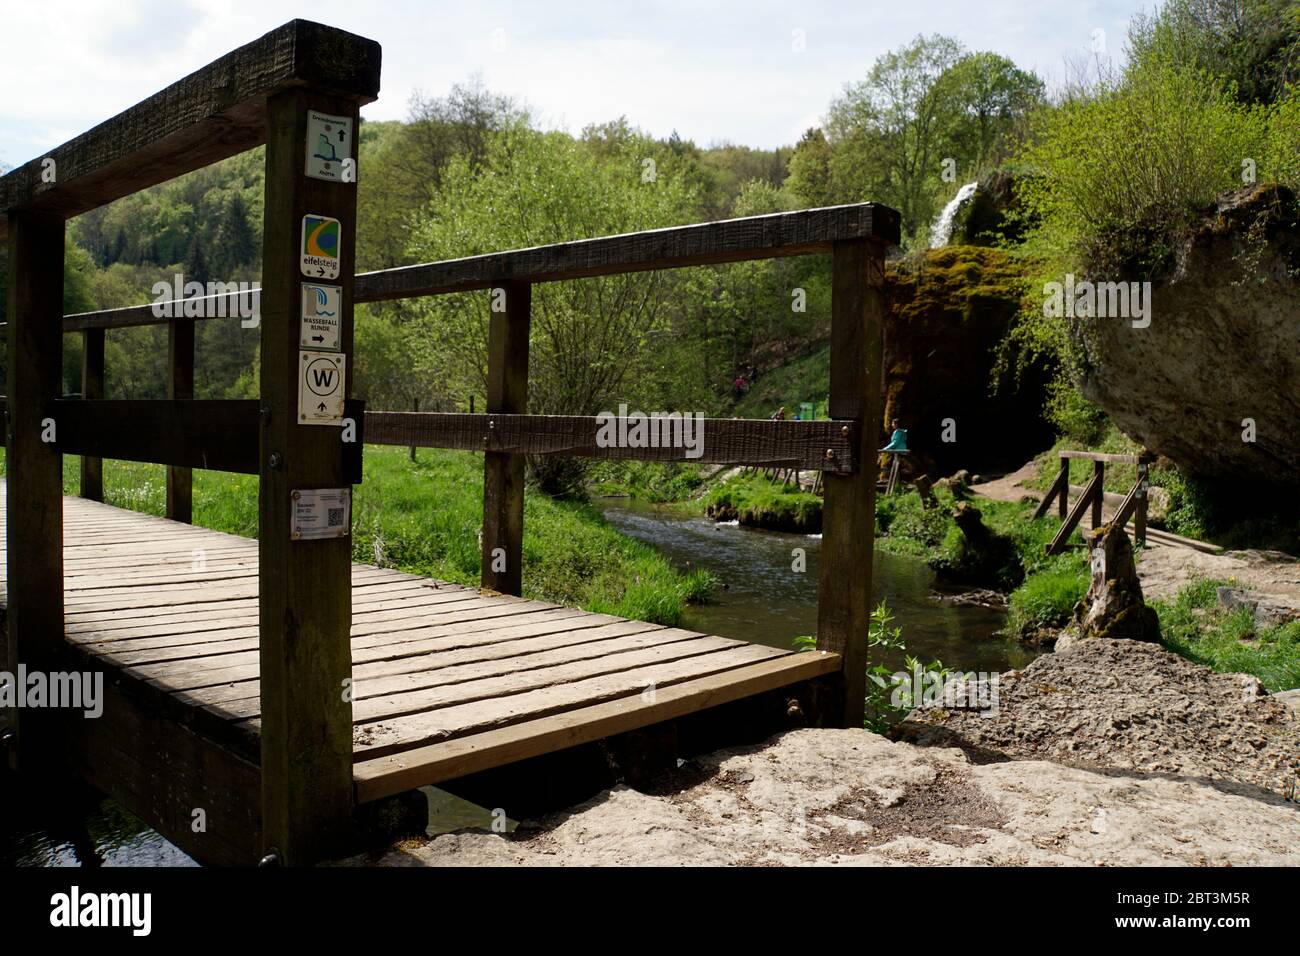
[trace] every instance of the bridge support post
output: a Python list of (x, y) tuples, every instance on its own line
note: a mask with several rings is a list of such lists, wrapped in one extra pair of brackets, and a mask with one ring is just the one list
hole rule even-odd
[[(100, 400), (104, 398), (105, 329), (87, 329), (82, 332), (83, 355), (82, 360), (82, 381), (81, 396), (83, 400)], [(90, 500), (103, 501), (103, 489), (102, 458), (82, 456), (80, 460), (80, 496)]]
[(881, 412), (881, 394), (884, 261), (883, 247), (866, 239), (838, 240), (833, 245), (832, 308), (829, 414), (833, 420), (860, 421), (856, 472), (848, 475), (825, 473), (823, 532), (820, 562), (817, 648), (843, 655), (841, 720), (844, 727), (861, 727), (864, 720), (868, 637), (870, 621), (877, 449)]
[[(175, 400), (192, 400), (194, 396), (194, 371), (195, 327), (193, 321), (172, 319), (168, 324), (168, 398)], [(166, 518), (187, 523), (192, 523), (192, 470), (186, 467), (168, 466), (166, 470)]]
[[(338, 286), (338, 355), (342, 355), (345, 382), (351, 383), (353, 340), (353, 277), (355, 270), (356, 184), (352, 181), (329, 181), (305, 175), (310, 112), (350, 121), (354, 145), (358, 128), (358, 98), (330, 94), (318, 87), (302, 85), (268, 97), (260, 371), (262, 418), (260, 448), (259, 563), (261, 738), (261, 784), (264, 849), (286, 865), (306, 865), (346, 850), (353, 811), (350, 630), (351, 620), (351, 538), (346, 525), (321, 538), (293, 538), (294, 504), (306, 491), (347, 489), (342, 450), (348, 433), (345, 421), (312, 425), (300, 403), (303, 363), (321, 352), (303, 350), (302, 315), (305, 283)], [(337, 278), (309, 276), (303, 271), (305, 218), (309, 216), (337, 220)]]
[[(487, 451), (485, 455), (484, 490), (484, 509), (481, 562), (482, 587), (517, 596), (521, 594), (525, 459), (523, 455)], [(487, 413), (524, 414), (527, 409), (531, 284), (512, 281), (499, 289), (493, 289), (489, 325)]]
[[(49, 417), (49, 403), (62, 395), (62, 333), (64, 249), (64, 219), (58, 214), (30, 211), (10, 211), (8, 222), (6, 510), (7, 528), (7, 612), (6, 671), (15, 675), (20, 664), (33, 671), (48, 670), (58, 660), (64, 639), (62, 457), (54, 443), (58, 423)], [(13, 710), (5, 714), (9, 725), (17, 731), (16, 748), (10, 750), (10, 763), (29, 770), (56, 763), (63, 755), (57, 743), (57, 710)]]

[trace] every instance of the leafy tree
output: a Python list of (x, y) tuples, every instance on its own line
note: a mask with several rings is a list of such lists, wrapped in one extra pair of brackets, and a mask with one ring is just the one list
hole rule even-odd
[(834, 148), (831, 164), (834, 192), (840, 201), (879, 200), (900, 210), (905, 235), (912, 235), (927, 228), (936, 208), (934, 189), (945, 147), (961, 110), (952, 85), (939, 81), (962, 56), (962, 46), (949, 36), (919, 36), (901, 49), (884, 54), (876, 60), (864, 81), (846, 86), (843, 95), (831, 104), (826, 130)]
[(801, 205), (812, 207), (834, 204), (831, 177), (831, 148), (823, 131), (818, 126), (806, 130), (790, 157), (788, 175), (785, 186), (795, 196)]
[[(660, 172), (646, 179), (643, 160), (661, 147), (637, 133), (616, 126), (578, 141), (563, 133), (542, 133), (520, 124), (489, 136), (481, 163), (462, 155), (445, 168), (439, 188), (412, 232), (411, 254), (422, 260), (435, 260), (678, 224), (688, 218), (692, 196), (679, 180)], [(656, 332), (663, 330), (671, 280), (662, 273), (639, 273), (533, 286), (529, 408), (534, 413), (596, 414), (631, 396), (637, 377), (651, 361)], [(459, 404), (469, 394), (484, 394), (486, 387), (486, 334), (491, 298), (487, 293), (436, 297), (422, 302), (421, 335), (434, 348), (452, 386), (452, 398)], [(564, 490), (575, 477), (573, 466), (554, 458), (532, 463), (534, 475), (550, 490)]]
[(958, 111), (958, 116), (949, 135), (949, 154), (973, 171), (982, 171), (990, 163), (996, 163), (1005, 158), (1009, 136), (1044, 94), (1044, 85), (1036, 75), (1021, 70), (1009, 59), (995, 53), (985, 51), (967, 54), (945, 71), (939, 82), (947, 87)]

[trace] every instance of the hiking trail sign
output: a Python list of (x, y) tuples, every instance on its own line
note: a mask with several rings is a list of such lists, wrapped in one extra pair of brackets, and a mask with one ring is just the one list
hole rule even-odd
[(342, 424), (345, 392), (346, 357), (340, 353), (309, 350), (300, 350), (299, 409), (299, 424), (314, 424), (337, 425)]

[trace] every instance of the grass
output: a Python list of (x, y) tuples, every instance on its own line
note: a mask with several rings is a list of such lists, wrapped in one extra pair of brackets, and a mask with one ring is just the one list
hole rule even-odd
[[(353, 559), (475, 587), (479, 579), (479, 534), (482, 522), (482, 459), (470, 452), (422, 451), (417, 462), (410, 462), (404, 449), (368, 446), (365, 452), (365, 482), (354, 489)], [(555, 500), (530, 488), (525, 495), (523, 595), (592, 611), (669, 625), (677, 624), (687, 602), (706, 600), (715, 582), (707, 572), (680, 573), (651, 547), (621, 535), (591, 505)], [(217, 530), (256, 538), (258, 525), (256, 476), (194, 471), (194, 524)], [(161, 516), (166, 504), (163, 466), (107, 460), (104, 465), (105, 500), (112, 505)], [(79, 462), (74, 456), (64, 456), (64, 492), (77, 494)]]
[(710, 489), (700, 500), (700, 506), (710, 517), (720, 521), (738, 520), (741, 524), (793, 532), (816, 533), (821, 532), (822, 500), (820, 496), (757, 475), (738, 475)]
[(705, 484), (705, 474), (718, 466), (678, 462), (660, 462), (629, 460), (598, 461), (590, 470), (587, 483), (588, 491), (594, 495), (624, 495), (656, 503), (683, 501), (697, 496)]
[(1152, 601), (1159, 616), (1163, 642), (1170, 650), (1221, 673), (1246, 673), (1255, 675), (1270, 693), (1300, 687), (1300, 620), (1269, 628), (1257, 625), (1249, 609), (1244, 607), (1224, 607), (1217, 603), (1216, 587), (1234, 585), (1229, 581), (1204, 579), (1183, 587), (1172, 601)]
[(826, 400), (829, 393), (829, 345), (826, 344), (760, 376), (736, 403), (731, 414), (743, 418), (767, 419), (780, 407), (785, 406), (788, 418), (795, 418), (801, 402), (812, 402), (817, 418), (826, 418)]

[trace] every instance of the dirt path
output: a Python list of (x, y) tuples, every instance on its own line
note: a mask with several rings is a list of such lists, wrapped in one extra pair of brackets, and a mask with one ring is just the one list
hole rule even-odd
[[(1138, 571), (1145, 599), (1170, 599), (1186, 584), (1201, 578), (1228, 580), (1275, 606), (1288, 609), (1300, 617), (1300, 560), (1284, 553), (1271, 551), (1231, 551), (1213, 554), (1177, 547), (1149, 538), (1148, 545), (1140, 554)], [(1026, 497), (1041, 500), (1042, 492), (1024, 485), (1037, 475), (1035, 462), (1031, 461), (1015, 472), (998, 479), (973, 486), (971, 490), (975, 495), (1001, 501), (1019, 501)], [(1114, 513), (1111, 507), (1103, 506), (1103, 518), (1107, 519)]]

